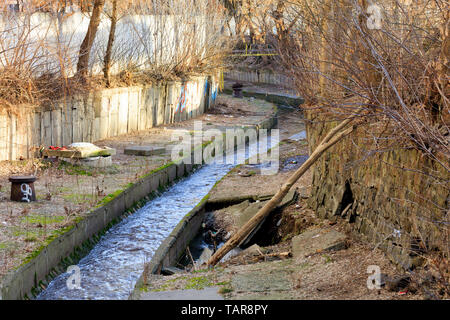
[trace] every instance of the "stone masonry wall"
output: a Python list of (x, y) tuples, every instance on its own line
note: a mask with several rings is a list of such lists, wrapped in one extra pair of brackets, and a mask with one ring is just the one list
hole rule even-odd
[[(440, 165), (423, 156), (421, 152), (413, 149), (383, 152), (364, 159), (362, 149), (364, 149), (363, 132), (361, 128), (355, 133), (331, 148), (314, 166), (311, 194), (309, 205), (321, 218), (336, 219), (345, 219), (352, 225), (352, 230), (386, 252), (387, 256), (400, 267), (408, 270), (423, 264), (422, 253), (432, 250), (448, 250), (448, 202), (450, 198), (448, 185), (449, 173)], [(306, 134), (312, 151), (334, 124), (330, 122), (318, 122), (317, 115), (310, 111), (306, 111), (305, 115), (308, 121)]]

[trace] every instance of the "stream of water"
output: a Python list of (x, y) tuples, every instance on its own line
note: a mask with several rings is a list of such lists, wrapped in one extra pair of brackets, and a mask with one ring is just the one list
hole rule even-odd
[(108, 231), (86, 257), (80, 260), (78, 266), (81, 271), (81, 289), (69, 289), (66, 284), (69, 274), (65, 273), (60, 275), (51, 282), (46, 290), (41, 293), (36, 299), (127, 299), (144, 268), (144, 263), (149, 261), (163, 240), (167, 237), (182, 218), (200, 202), (203, 197), (207, 195), (216, 182), (224, 176), (233, 166), (229, 165), (209, 165), (201, 168), (191, 175), (171, 187), (159, 197), (149, 202), (134, 214), (127, 217)]
[[(67, 299), (74, 300), (87, 299), (110, 300), (127, 299), (134, 287), (137, 280), (143, 271), (145, 262), (149, 262), (152, 256), (162, 242), (171, 232), (181, 219), (201, 201), (210, 191), (216, 182), (229, 172), (236, 164), (210, 164), (202, 167), (191, 175), (172, 186), (160, 196), (150, 201), (143, 207), (114, 226), (102, 237), (97, 245), (78, 263), (81, 273), (81, 289), (68, 289), (67, 281), (71, 274), (64, 273), (55, 278), (49, 285), (36, 299)], [(278, 144), (277, 140), (268, 138), (269, 147)], [(253, 155), (247, 152), (258, 148), (246, 148), (246, 159)], [(259, 149), (259, 153), (266, 151)]]

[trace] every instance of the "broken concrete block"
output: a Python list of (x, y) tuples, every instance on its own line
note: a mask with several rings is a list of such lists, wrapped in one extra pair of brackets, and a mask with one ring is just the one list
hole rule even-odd
[(166, 275), (171, 275), (178, 274), (186, 272), (185, 271), (181, 269), (174, 267), (170, 267), (171, 266), (167, 267), (163, 267), (161, 271), (161, 274)]
[(290, 204), (296, 200), (298, 195), (297, 191), (295, 190), (290, 190), (283, 199), (281, 203), (278, 206), (278, 208), (282, 208)]
[(264, 248), (263, 248), (256, 244), (253, 245), (247, 248), (241, 252), (241, 255), (245, 255), (258, 256), (265, 253), (267, 250)]
[(224, 298), (218, 293), (219, 287), (207, 287), (207, 288), (200, 290), (193, 289), (181, 290), (164, 291), (152, 292), (145, 292), (140, 295), (140, 300), (224, 300)]
[(248, 207), (243, 210), (239, 211), (235, 211), (236, 216), (236, 220), (237, 226), (239, 229), (243, 227), (248, 221), (256, 215), (256, 213), (269, 201), (265, 201), (261, 202), (254, 202), (249, 204)]
[(390, 291), (398, 291), (407, 288), (411, 282), (411, 277), (408, 275), (401, 275), (403, 276), (392, 277), (394, 278), (387, 277), (385, 280), (385, 284), (386, 288)]
[[(248, 201), (243, 203), (239, 205), (233, 206), (234, 211), (233, 214), (235, 214), (238, 228), (240, 228), (246, 224), (249, 220), (255, 216), (258, 211), (269, 201), (261, 201), (249, 203)], [(295, 190), (291, 190), (284, 198), (281, 203), (276, 208), (281, 208), (293, 202), (296, 198), (298, 194)]]
[(162, 147), (142, 146), (129, 146), (131, 147), (126, 147), (124, 150), (124, 154), (130, 155), (143, 156), (148, 156), (157, 155), (165, 153), (166, 149)]
[(108, 167), (112, 165), (112, 157), (110, 156), (105, 156), (107, 157), (100, 156), (102, 157), (92, 157), (77, 159), (78, 158), (68, 159), (64, 160), (74, 165), (77, 165), (95, 168), (103, 168)]
[(268, 270), (263, 270), (256, 272), (252, 271), (243, 273), (238, 273), (232, 276), (231, 285), (235, 292), (257, 292), (280, 291), (286, 291), (291, 290), (292, 286), (292, 282), (289, 278), (289, 271), (281, 270), (277, 272), (274, 272), (268, 268)]
[(220, 261), (221, 262), (223, 262), (227, 261), (232, 258), (242, 253), (243, 250), (237, 247), (238, 248), (234, 248), (227, 253)]
[(46, 149), (42, 151), (43, 156), (50, 157), (58, 157), (74, 159), (80, 159), (84, 158), (104, 156), (104, 157), (111, 156), (116, 154), (116, 150), (112, 148), (106, 147), (106, 146), (102, 148), (97, 146), (90, 143), (81, 142), (79, 143), (74, 143), (68, 146), (67, 148), (55, 150), (56, 149)]
[(346, 236), (343, 234), (334, 230), (314, 229), (305, 232), (297, 236), (292, 239), (292, 251), (294, 258), (303, 258), (319, 252), (326, 251), (337, 251), (345, 248), (347, 246), (345, 244)]
[(210, 259), (214, 252), (210, 249), (207, 247), (205, 247), (202, 252), (200, 256), (195, 263), (198, 267), (205, 263)]

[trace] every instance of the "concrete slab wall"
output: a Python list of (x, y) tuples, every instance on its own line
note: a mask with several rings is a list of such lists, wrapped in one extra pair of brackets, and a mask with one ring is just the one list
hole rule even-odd
[(51, 105), (32, 108), (22, 108), (20, 115), (9, 113), (0, 114), (0, 160), (15, 160), (32, 158), (35, 154), (37, 147), (58, 146), (68, 145), (74, 142), (92, 142), (110, 137), (144, 130), (157, 126), (185, 120), (201, 115), (213, 105), (217, 96), (218, 82), (218, 76), (201, 76), (182, 82), (172, 82), (150, 86), (142, 86), (107, 89), (91, 92), (83, 96), (79, 95), (60, 100)]
[(207, 202), (208, 195), (192, 210), (183, 218), (168, 237), (160, 245), (150, 261), (146, 266), (146, 272), (156, 274), (160, 272), (163, 267), (175, 266), (185, 252), (188, 245), (197, 234), (200, 229), (205, 213), (205, 206)]
[(286, 87), (293, 88), (294, 84), (291, 78), (279, 73), (275, 73), (270, 70), (253, 70), (250, 69), (246, 70), (230, 70), (225, 73), (225, 78), (231, 80), (247, 82), (260, 83), (279, 85)]

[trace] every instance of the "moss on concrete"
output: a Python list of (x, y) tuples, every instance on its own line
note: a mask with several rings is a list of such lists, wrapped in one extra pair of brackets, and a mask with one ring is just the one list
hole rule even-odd
[(108, 167), (102, 168), (98, 168), (79, 165), (74, 165), (66, 161), (62, 160), (59, 164), (58, 166), (58, 170), (63, 170), (69, 175), (88, 176), (92, 176), (95, 174), (117, 174), (119, 171), (118, 166), (114, 164)]
[(198, 290), (202, 290), (206, 287), (209, 287), (214, 286), (214, 282), (209, 278), (211, 277), (202, 276), (200, 277), (196, 277), (190, 278), (188, 279), (184, 288), (185, 290), (192, 289)]

